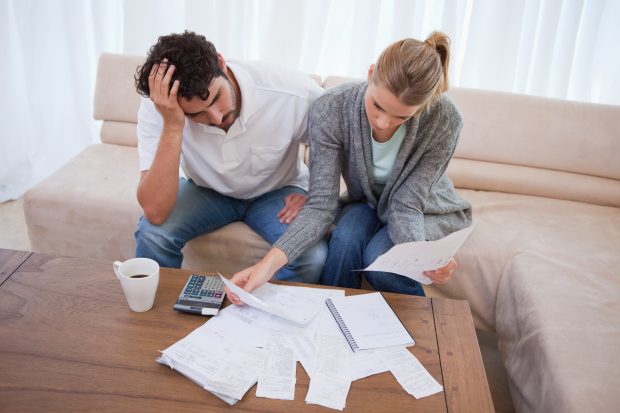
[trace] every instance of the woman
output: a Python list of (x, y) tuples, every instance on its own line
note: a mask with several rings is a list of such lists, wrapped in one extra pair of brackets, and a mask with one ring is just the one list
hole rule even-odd
[[(236, 274), (232, 281), (250, 292), (267, 281), (279, 268), (297, 257), (307, 248), (320, 240), (336, 222), (329, 243), (329, 250), (321, 281), (328, 285), (359, 288), (362, 274), (358, 270), (366, 267), (395, 244), (413, 241), (438, 239), (471, 224), (470, 206), (456, 192), (445, 171), (454, 151), (463, 122), (460, 114), (453, 101), (443, 93), (448, 87), (449, 37), (435, 31), (424, 42), (412, 39), (404, 39), (389, 46), (369, 69), (367, 82), (346, 84), (327, 91), (313, 106), (310, 113), (310, 193), (307, 203), (285, 233), (260, 262)], [(422, 286), (414, 280), (391, 273), (365, 272), (367, 279), (376, 290), (419, 295), (425, 295)], [(442, 283), (448, 280), (456, 265), (453, 260), (445, 267), (425, 273), (435, 282)], [(339, 178), (341, 173), (347, 185), (347, 195), (339, 205)], [(240, 305), (238, 296), (228, 293), (232, 301)]]

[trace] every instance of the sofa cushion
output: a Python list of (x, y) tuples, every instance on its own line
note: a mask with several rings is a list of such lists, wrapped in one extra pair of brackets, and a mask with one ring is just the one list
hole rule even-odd
[(183, 250), (184, 258), (182, 268), (194, 269), (207, 272), (220, 272), (224, 274), (233, 274), (257, 262), (265, 256), (272, 246), (243, 222), (234, 222), (212, 233), (195, 238), (186, 245)]
[[(497, 328), (500, 350), (508, 376), (513, 400), (518, 412), (542, 411), (573, 412), (617, 412), (620, 405), (620, 360), (617, 355), (620, 342), (620, 279), (617, 272), (620, 267), (620, 217), (613, 220), (614, 225), (606, 225), (602, 219), (589, 225), (568, 222), (564, 229), (545, 240), (541, 239), (530, 250), (521, 252), (511, 259), (505, 270), (499, 286), (497, 310)], [(589, 227), (590, 237), (583, 238), (582, 225)]]
[(108, 121), (103, 121), (100, 132), (101, 141), (105, 143), (137, 147), (137, 124), (132, 122)]
[(137, 151), (135, 147), (104, 144), (96, 144), (88, 147), (51, 176), (27, 192), (24, 202), (24, 210), (32, 249), (50, 254), (111, 259), (109, 260), (125, 259), (134, 255), (133, 233), (141, 213), (136, 197), (136, 189), (139, 178)]
[(599, 205), (620, 207), (620, 180), (531, 167), (458, 158), (453, 158), (448, 167), (447, 173), (457, 188), (471, 189), (529, 195), (591, 203)]
[[(477, 225), (470, 237), (455, 256), (459, 266), (451, 280), (447, 284), (426, 286), (425, 289), (430, 296), (469, 300), (476, 327), (483, 330), (495, 331), (496, 321), (497, 290), (504, 271), (504, 267), (516, 253), (533, 248), (533, 245), (539, 245), (536, 250), (544, 251), (547, 243), (554, 242), (573, 243), (584, 247), (595, 244), (603, 246), (599, 253), (612, 254), (620, 250), (620, 238), (609, 237), (609, 231), (620, 234), (620, 209), (583, 203), (523, 195), (471, 190), (459, 190), (460, 194), (472, 204), (474, 221)], [(567, 233), (567, 227), (571, 232)]]

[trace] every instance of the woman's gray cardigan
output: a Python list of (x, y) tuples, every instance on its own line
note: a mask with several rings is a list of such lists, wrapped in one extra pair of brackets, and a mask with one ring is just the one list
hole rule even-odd
[(375, 209), (381, 222), (387, 224), (390, 237), (395, 244), (423, 240), (436, 240), (471, 224), (471, 206), (457, 194), (445, 171), (454, 152), (463, 123), (462, 117), (453, 101), (446, 94), (422, 114), (407, 121), (405, 137), (386, 185), (379, 199), (373, 192), (374, 184), (370, 129), (364, 105), (367, 82), (345, 84), (329, 90), (313, 104), (309, 114), (310, 176), (309, 196), (303, 209), (273, 246), (283, 250), (290, 262), (325, 235), (335, 220), (339, 209), (339, 186), (341, 173), (347, 186), (345, 203), (365, 201)]

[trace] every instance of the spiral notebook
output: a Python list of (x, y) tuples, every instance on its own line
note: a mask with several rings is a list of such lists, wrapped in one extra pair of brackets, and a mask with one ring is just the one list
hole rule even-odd
[(415, 342), (412, 337), (381, 294), (381, 292), (351, 296), (328, 298), (325, 302), (353, 352), (363, 350), (397, 346), (413, 346)]

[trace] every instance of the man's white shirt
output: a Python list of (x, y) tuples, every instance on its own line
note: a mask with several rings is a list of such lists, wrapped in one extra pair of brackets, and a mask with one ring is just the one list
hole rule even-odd
[[(310, 106), (321, 95), (322, 90), (307, 74), (275, 67), (261, 62), (245, 62), (229, 61), (228, 66), (233, 72), (241, 90), (242, 101), (240, 114), (227, 132), (215, 127), (203, 125), (186, 118), (181, 151), (181, 166), (186, 176), (200, 186), (210, 188), (224, 195), (240, 199), (250, 199), (287, 185), (292, 185), (308, 190), (308, 169), (299, 156), (299, 144), (308, 142), (308, 114)], [(137, 136), (141, 171), (150, 169), (158, 146), (163, 126), (163, 120), (150, 98), (142, 98), (138, 114)]]

